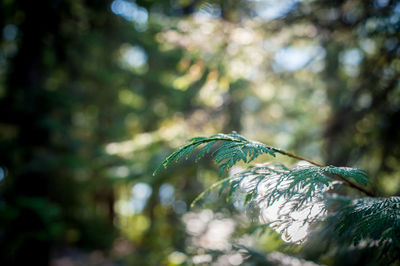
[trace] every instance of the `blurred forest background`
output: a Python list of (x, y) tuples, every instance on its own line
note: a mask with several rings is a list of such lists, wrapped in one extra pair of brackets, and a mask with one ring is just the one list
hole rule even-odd
[(152, 172), (168, 154), (191, 137), (235, 130), (247, 137), (329, 164), (364, 168), (373, 180), (373, 189), (381, 195), (400, 195), (400, 42), (400, 2), (390, 0), (337, 0), (333, 1), (301, 0), (228, 0), (224, 1), (190, 0), (116, 0), (112, 1), (66, 0), (26, 1), (2, 0), (0, 9), (0, 265), (7, 265), (111, 265), (268, 265), (311, 265), (315, 263), (333, 265), (366, 265), (375, 255), (370, 249), (344, 247), (333, 238), (316, 244), (292, 245), (275, 232), (254, 230), (260, 223), (252, 210), (226, 201), (213, 192), (193, 208), (189, 205), (197, 195), (217, 180), (216, 168), (208, 159), (195, 166), (192, 159), (152, 176)]

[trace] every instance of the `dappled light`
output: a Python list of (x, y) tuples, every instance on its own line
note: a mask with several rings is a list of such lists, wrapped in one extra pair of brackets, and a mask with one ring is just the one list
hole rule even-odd
[(132, 21), (140, 25), (141, 24), (146, 24), (148, 20), (148, 11), (144, 8), (139, 6), (134, 2), (123, 0), (114, 0), (111, 5), (111, 8), (112, 12), (123, 17), (124, 18), (129, 21)]
[(0, 243), (0, 265), (179, 265), (398, 265), (400, 256), (399, 234), (400, 146), (400, 5), (397, 1), (377, 0), (310, 1), (304, 0), (229, 0), (225, 1), (193, 0), (174, 1), (142, 0), (73, 1), (47, 0), (43, 2), (7, 0), (0, 4)]
[(146, 53), (142, 47), (138, 46), (134, 46), (126, 45), (121, 48), (121, 62), (124, 67), (131, 68), (137, 71), (138, 70), (145, 67), (147, 62), (147, 57)]

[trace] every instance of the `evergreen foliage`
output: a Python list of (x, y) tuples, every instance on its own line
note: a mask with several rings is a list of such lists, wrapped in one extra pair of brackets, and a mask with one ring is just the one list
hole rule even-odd
[(387, 198), (365, 198), (349, 200), (341, 205), (335, 213), (335, 215), (331, 215), (329, 224), (333, 224), (339, 235), (349, 240), (352, 245), (364, 245), (373, 247), (376, 246), (382, 249), (382, 256), (386, 257), (391, 261), (398, 259), (400, 255), (400, 197), (394, 196)]
[[(223, 172), (239, 162), (249, 163), (262, 154), (274, 156), (278, 153), (303, 161), (293, 167), (287, 167), (282, 164), (267, 164), (250, 166), (246, 169), (221, 180), (199, 195), (194, 201), (192, 205), (212, 189), (220, 187), (220, 196), (224, 190), (227, 190), (227, 199), (243, 200), (244, 205), (254, 205), (261, 209), (267, 208), (278, 202), (281, 209), (276, 219), (266, 222), (279, 232), (284, 233), (292, 223), (298, 221), (298, 217), (293, 218), (293, 212), (301, 213), (303, 223), (312, 223), (326, 221), (324, 226), (332, 226), (339, 237), (345, 236), (351, 245), (374, 245), (380, 247), (383, 256), (393, 259), (399, 254), (400, 248), (400, 221), (400, 197), (383, 198), (368, 197), (353, 199), (335, 194), (343, 183), (368, 195), (373, 195), (362, 187), (368, 185), (370, 181), (366, 173), (359, 169), (347, 167), (323, 166), (312, 161), (279, 149), (255, 141), (249, 140), (233, 131), (231, 134), (219, 134), (209, 137), (200, 137), (192, 138), (188, 144), (178, 149), (163, 161), (160, 167), (167, 167), (183, 158), (188, 159), (195, 149), (200, 148), (195, 161), (203, 157), (207, 153), (211, 153), (220, 170), (220, 177)], [(216, 149), (212, 151), (214, 144)]]
[(275, 157), (275, 153), (277, 149), (267, 146), (259, 142), (248, 140), (235, 132), (230, 133), (232, 134), (217, 134), (210, 137), (197, 137), (190, 139), (190, 143), (180, 148), (166, 158), (160, 166), (155, 172), (156, 174), (161, 166), (168, 167), (173, 161), (177, 162), (183, 157), (188, 158), (194, 150), (196, 148), (203, 145), (198, 154), (196, 160), (201, 159), (206, 153), (210, 152), (213, 145), (222, 142), (222, 144), (212, 154), (220, 169), (220, 176), (224, 170), (228, 169), (240, 161), (247, 163), (249, 163), (262, 154), (268, 154)]

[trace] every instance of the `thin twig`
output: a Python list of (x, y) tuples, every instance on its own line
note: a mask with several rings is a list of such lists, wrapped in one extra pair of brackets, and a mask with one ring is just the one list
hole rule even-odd
[[(376, 195), (372, 192), (371, 192), (360, 186), (354, 183), (349, 180), (338, 174), (334, 174), (337, 178), (346, 183), (348, 186), (360, 191), (367, 195), (371, 197), (375, 197)], [(319, 167), (324, 167), (324, 165), (317, 163), (309, 159), (299, 156), (283, 150), (271, 147), (275, 152), (279, 153), (298, 160), (302, 160)]]

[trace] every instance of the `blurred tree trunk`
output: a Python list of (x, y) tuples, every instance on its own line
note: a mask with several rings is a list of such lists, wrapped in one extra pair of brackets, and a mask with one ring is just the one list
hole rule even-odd
[[(56, 38), (59, 31), (59, 24), (58, 11), (61, 7), (62, 1), (43, 1), (39, 3), (32, 1), (18, 1), (17, 6), (19, 11), (25, 17), (20, 27), (21, 43), (16, 57), (12, 61), (9, 73), (8, 86), (9, 90), (4, 100), (6, 112), (2, 112), (2, 120), (10, 123), (18, 129), (15, 145), (22, 147), (19, 160), (8, 161), (13, 179), (13, 183), (8, 195), (10, 201), (18, 205), (18, 199), (44, 198), (48, 195), (53, 174), (50, 169), (45, 169), (44, 165), (39, 166), (38, 161), (51, 156), (50, 129), (46, 125), (45, 120), (51, 111), (51, 104), (46, 96), (43, 80), (43, 46), (50, 36)], [(47, 265), (49, 260), (50, 242), (46, 237), (42, 238), (39, 234), (44, 230), (43, 217), (33, 209), (22, 209), (20, 213), (7, 231), (7, 235), (11, 238), (18, 236), (22, 238), (19, 243), (9, 243), (16, 245), (12, 255), (6, 254), (13, 265), (30, 265), (33, 261), (38, 265)]]

